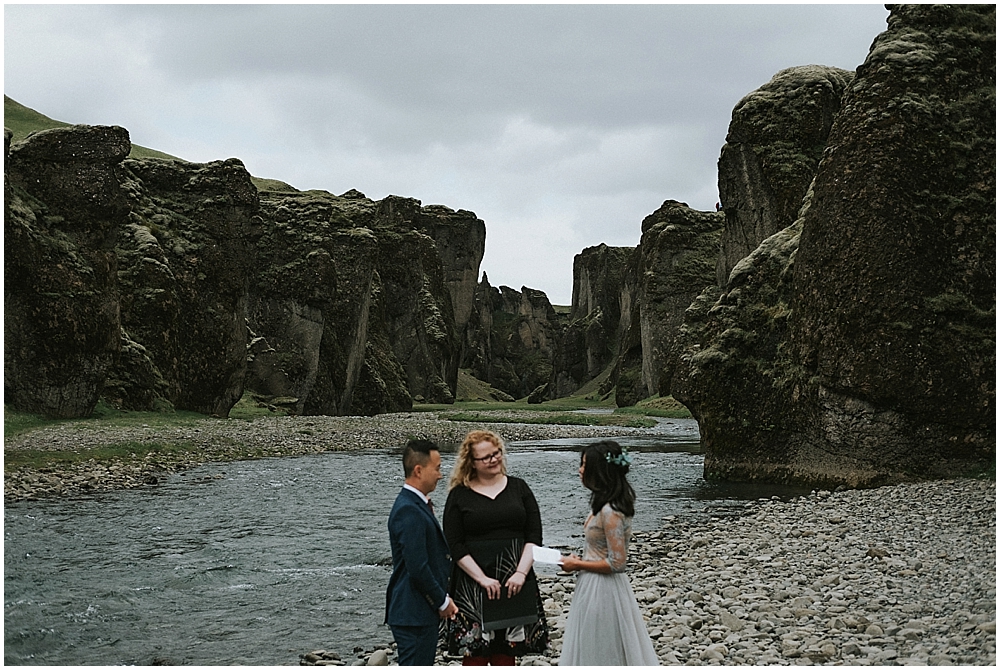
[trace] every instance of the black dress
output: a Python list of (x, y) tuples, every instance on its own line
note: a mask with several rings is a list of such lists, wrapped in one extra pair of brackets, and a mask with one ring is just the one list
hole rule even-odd
[[(548, 647), (548, 629), (534, 571), (530, 569), (522, 591), (514, 598), (507, 601), (505, 582), (516, 571), (525, 543), (542, 544), (542, 526), (538, 505), (528, 485), (520, 478), (508, 476), (506, 487), (493, 499), (462, 485), (452, 489), (448, 496), (443, 517), (445, 534), (454, 564), (449, 592), (459, 609), (458, 616), (446, 626), (446, 640), (449, 654), (482, 656), (499, 653), (518, 656), (528, 653), (540, 653)], [(501, 581), (502, 601), (487, 601), (484, 589), (458, 566), (458, 560), (470, 554), (487, 575)]]

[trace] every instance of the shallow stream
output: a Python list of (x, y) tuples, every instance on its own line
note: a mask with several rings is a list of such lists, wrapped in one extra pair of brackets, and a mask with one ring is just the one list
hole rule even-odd
[[(319, 648), (334, 651), (350, 662), (356, 646), (367, 650), (392, 641), (383, 620), (385, 587), (392, 567), (385, 519), (403, 480), (399, 456), (387, 449), (207, 465), (170, 477), (156, 488), (11, 504), (4, 509), (4, 664), (80, 665), (85, 664), (297, 665), (299, 655)], [(664, 517), (741, 506), (744, 500), (802, 493), (789, 488), (710, 484), (703, 480), (697, 426), (693, 420), (665, 420), (653, 436), (617, 439), (635, 454), (630, 478), (638, 494), (635, 531), (661, 528)], [(578, 549), (588, 497), (578, 480), (578, 448), (586, 439), (560, 439), (510, 444), (509, 471), (530, 483), (542, 510), (545, 541), (549, 546)], [(454, 445), (444, 446), (443, 471), (449, 473), (454, 460)], [(445, 479), (433, 495), (440, 516), (446, 496)]]

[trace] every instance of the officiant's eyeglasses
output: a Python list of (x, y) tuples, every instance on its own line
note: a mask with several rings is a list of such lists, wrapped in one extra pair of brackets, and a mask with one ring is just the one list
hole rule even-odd
[(473, 457), (473, 461), (486, 462), (494, 460), (499, 460), (502, 456), (502, 451), (498, 450), (486, 456), (478, 458)]

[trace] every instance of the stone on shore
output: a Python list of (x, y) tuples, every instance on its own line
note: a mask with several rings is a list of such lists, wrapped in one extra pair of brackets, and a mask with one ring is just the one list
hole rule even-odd
[[(786, 502), (774, 499), (748, 503), (741, 515), (716, 517), (708, 513), (670, 518), (661, 532), (637, 533), (630, 549), (629, 575), (657, 654), (664, 665), (995, 665), (996, 523), (994, 480), (948, 480), (833, 493), (822, 491)], [(554, 647), (545, 657), (555, 664), (576, 577), (561, 573), (539, 576)], [(655, 590), (663, 595), (654, 601), (644, 596)], [(870, 546), (884, 549), (873, 555)]]

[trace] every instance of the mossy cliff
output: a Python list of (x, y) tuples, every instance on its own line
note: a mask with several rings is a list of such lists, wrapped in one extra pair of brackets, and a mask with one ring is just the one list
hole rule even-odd
[(602, 244), (584, 250), (574, 258), (573, 273), (573, 294), (569, 320), (560, 336), (555, 356), (549, 394), (552, 399), (569, 395), (602, 373), (617, 356), (620, 326), (622, 295), (626, 265), (635, 248), (628, 247), (612, 247)]
[(39, 132), (28, 142), (11, 145), (11, 133), (5, 130), (4, 215), (5, 276), (4, 281), (4, 380), (5, 402), (15, 401), (20, 410), (61, 417), (89, 415), (97, 402), (106, 377), (118, 356), (121, 340), (115, 243), (118, 232), (128, 222), (129, 206), (121, 184), (125, 176), (122, 162), (131, 149), (127, 131), (118, 127), (79, 127)]
[(410, 409), (413, 401), (445, 403), (454, 402), (464, 326), (468, 320), (480, 262), (485, 249), (485, 224), (472, 213), (439, 205), (423, 206), (418, 200), (393, 196), (375, 202), (354, 189), (338, 197), (324, 191), (261, 191), (260, 222), (253, 233), (255, 274), (250, 281), (248, 323), (252, 336), (247, 388), (305, 414), (372, 414)]
[(620, 353), (611, 380), (615, 387), (616, 403), (620, 406), (631, 405), (653, 394), (669, 395), (674, 359), (675, 339), (686, 309), (704, 288), (713, 281), (721, 231), (724, 219), (722, 213), (697, 211), (678, 201), (669, 200), (642, 221), (642, 236), (627, 270), (625, 290), (629, 297), (623, 304)]
[[(132, 211), (119, 233), (118, 252), (121, 319), (124, 336), (146, 350), (122, 357), (107, 380), (104, 395), (119, 406), (144, 410), (157, 400), (160, 376), (166, 389), (162, 397), (178, 408), (225, 416), (243, 394), (247, 341), (246, 320), (248, 276), (251, 270), (247, 235), (258, 208), (257, 193), (243, 164), (237, 159), (200, 164), (168, 159), (125, 160), (122, 187)], [(136, 376), (136, 369), (148, 372)]]
[(708, 477), (831, 484), (868, 485), (928, 476), (949, 476), (993, 465), (995, 452), (995, 6), (892, 6), (888, 30), (877, 38), (840, 103), (812, 184), (793, 225), (772, 235), (734, 267), (725, 286), (704, 292), (688, 311), (682, 331), (683, 343), (671, 388), (700, 421)]
[(733, 268), (765, 239), (794, 223), (803, 197), (814, 176), (844, 92), (855, 76), (853, 72), (817, 65), (790, 67), (779, 72), (766, 84), (741, 99), (734, 109), (725, 144), (720, 153), (718, 179), (720, 200), (726, 217), (717, 264), (717, 285), (724, 286)]
[(548, 396), (548, 386), (553, 373), (558, 344), (565, 324), (565, 317), (556, 313), (544, 292), (526, 287), (518, 291), (506, 286), (492, 287), (485, 272), (475, 291), (473, 308), (466, 333), (462, 367), (470, 370), (473, 376), (488, 383), (502, 394), (498, 399), (533, 397), (530, 402), (539, 402)]
[(74, 126), (38, 132), (11, 146), (11, 134), (5, 132), (5, 401), (22, 410), (62, 417), (88, 416), (101, 395), (114, 404), (131, 410), (176, 407), (225, 417), (247, 387), (302, 414), (369, 414), (410, 408), (412, 401), (453, 402), (465, 323), (469, 320), (485, 238), (485, 224), (472, 213), (393, 196), (376, 203), (354, 190), (337, 197), (321, 191), (299, 192), (289, 187), (261, 194), (238, 159), (199, 164), (170, 159), (125, 159), (131, 148), (127, 131), (118, 127)]

